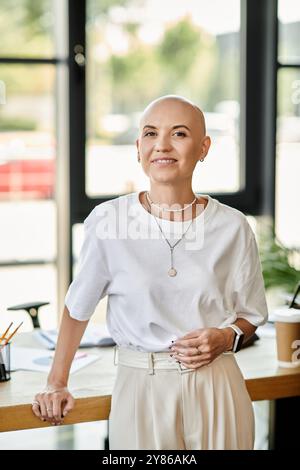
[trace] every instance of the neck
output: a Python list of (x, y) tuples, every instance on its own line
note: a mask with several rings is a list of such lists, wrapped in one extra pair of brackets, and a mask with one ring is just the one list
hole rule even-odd
[[(177, 209), (184, 208), (184, 206), (191, 204), (194, 200), (196, 195), (194, 193), (191, 188), (185, 189), (163, 188), (163, 189), (151, 186), (148, 192), (153, 203), (161, 207), (164, 207), (168, 209)], [(185, 221), (194, 218), (201, 210), (198, 197), (192, 206), (191, 206), (182, 211), (174, 212), (164, 211), (160, 209), (152, 204), (150, 204), (146, 196), (146, 190), (142, 196), (142, 202), (144, 206), (151, 214), (163, 219), (174, 221)]]
[(168, 209), (177, 209), (184, 208), (184, 206), (190, 204), (194, 200), (196, 196), (191, 188), (181, 188), (167, 187), (161, 188), (152, 186), (148, 192), (152, 201), (156, 204), (167, 208)]

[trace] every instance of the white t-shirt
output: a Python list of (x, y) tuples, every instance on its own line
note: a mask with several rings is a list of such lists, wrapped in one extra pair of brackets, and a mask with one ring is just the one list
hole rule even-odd
[[(175, 222), (155, 217), (146, 211), (139, 200), (139, 192), (134, 192), (102, 203), (95, 207), (84, 221), (85, 235), (79, 258), (79, 269), (66, 294), (65, 303), (72, 318), (79, 320), (89, 320), (100, 300), (108, 294), (107, 313), (107, 327), (114, 341), (120, 346), (147, 352), (167, 351), (172, 341), (195, 329), (209, 327), (223, 327), (243, 317), (256, 326), (265, 324), (268, 315), (261, 266), (254, 234), (244, 214), (237, 210), (221, 203), (208, 195), (200, 195), (208, 200), (206, 207), (193, 221)], [(173, 265), (178, 274), (172, 277), (168, 274), (171, 264), (171, 250), (159, 229), (158, 222), (168, 242), (173, 246), (187, 229), (186, 234), (173, 249)]]

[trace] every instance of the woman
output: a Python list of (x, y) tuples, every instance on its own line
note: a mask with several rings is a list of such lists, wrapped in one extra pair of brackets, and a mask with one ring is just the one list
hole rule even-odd
[(109, 432), (110, 449), (254, 449), (254, 417), (252, 405), (243, 377), (234, 357), (242, 342), (254, 334), (256, 328), (267, 321), (267, 310), (260, 262), (254, 235), (244, 214), (206, 195), (196, 196), (192, 189), (192, 178), (196, 163), (205, 161), (210, 145), (210, 139), (206, 134), (204, 115), (200, 109), (187, 99), (174, 95), (168, 95), (151, 102), (142, 115), (137, 145), (138, 159), (150, 181), (150, 190), (129, 194), (103, 203), (95, 208), (85, 220), (85, 237), (80, 256), (81, 269), (68, 289), (55, 357), (45, 391), (35, 396), (33, 411), (38, 417), (59, 424), (63, 416), (74, 407), (74, 400), (67, 387), (70, 365), (87, 324), (101, 298), (108, 294), (107, 323), (111, 335), (116, 343), (117, 376), (112, 395)]

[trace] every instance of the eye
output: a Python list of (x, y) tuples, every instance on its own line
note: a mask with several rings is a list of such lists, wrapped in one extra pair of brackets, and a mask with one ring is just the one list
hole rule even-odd
[(144, 138), (145, 137), (149, 134), (156, 134), (152, 131), (148, 131), (148, 132), (144, 134)]
[(182, 134), (180, 135), (185, 137), (186, 135), (186, 133), (181, 131), (178, 131), (174, 133), (177, 134)]

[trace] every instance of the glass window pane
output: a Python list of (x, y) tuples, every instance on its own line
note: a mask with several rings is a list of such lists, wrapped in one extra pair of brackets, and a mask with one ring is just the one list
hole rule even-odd
[(0, 263), (40, 260), (38, 261), (54, 261), (56, 257), (56, 205), (53, 200), (45, 201), (14, 201), (0, 202), (0, 218), (1, 222), (0, 247)]
[(49, 312), (44, 327), (57, 320), (56, 266), (52, 264), (23, 266), (17, 263), (25, 261), (33, 262), (37, 260), (46, 263), (55, 263), (57, 250), (56, 245), (56, 204), (54, 200), (56, 143), (55, 134), (55, 65), (24, 65), (0, 64), (0, 77), (2, 88), (0, 111), (0, 218), (1, 222), (0, 243), (0, 285), (1, 293), (0, 306), (1, 316), (9, 305), (39, 300), (51, 301), (51, 307), (42, 307)]
[(279, 33), (279, 45), (278, 49), (279, 61), (282, 63), (296, 63), (300, 64), (300, 4), (299, 0), (279, 0), (278, 5)]
[(276, 229), (279, 239), (287, 246), (299, 246), (300, 235), (299, 212), (300, 190), (299, 180), (300, 170), (300, 70), (294, 69), (281, 69), (278, 75), (278, 106), (277, 139), (276, 178)]
[(39, 199), (52, 198), (54, 192), (55, 160), (55, 131), (54, 127), (55, 117), (55, 67), (51, 65), (0, 65), (0, 80), (2, 84), (2, 89), (0, 111), (0, 200), (33, 199)]
[(9, 57), (53, 57), (55, 54), (54, 30), (55, 32), (54, 11), (57, 0), (1, 0), (0, 5), (0, 28), (1, 32), (0, 51), (0, 56)]
[(167, 94), (180, 94), (194, 101), (205, 111), (208, 133), (212, 139), (212, 146), (205, 163), (197, 166), (194, 174), (193, 189), (200, 192), (233, 191), (240, 189), (239, 169), (240, 165), (239, 135), (240, 37), (240, 0), (223, 1), (219, 0), (188, 0), (184, 2), (180, 0), (130, 0), (103, 2), (88, 0), (87, 43), (87, 108), (86, 191), (89, 196), (113, 195), (146, 189), (148, 185), (148, 178), (137, 161), (135, 141), (137, 136), (139, 118), (142, 111), (148, 103), (159, 96)]
[(57, 321), (57, 302), (56, 267), (52, 264), (46, 264), (35, 266), (0, 266), (0, 285), (1, 289), (0, 304), (0, 331), (12, 321), (17, 322), (24, 321), (20, 331), (30, 331), (32, 328), (31, 320), (28, 315), (24, 310), (16, 311), (7, 311), (7, 307), (33, 301), (45, 301), (51, 304), (40, 308), (40, 322), (42, 327), (48, 329), (56, 327)]

